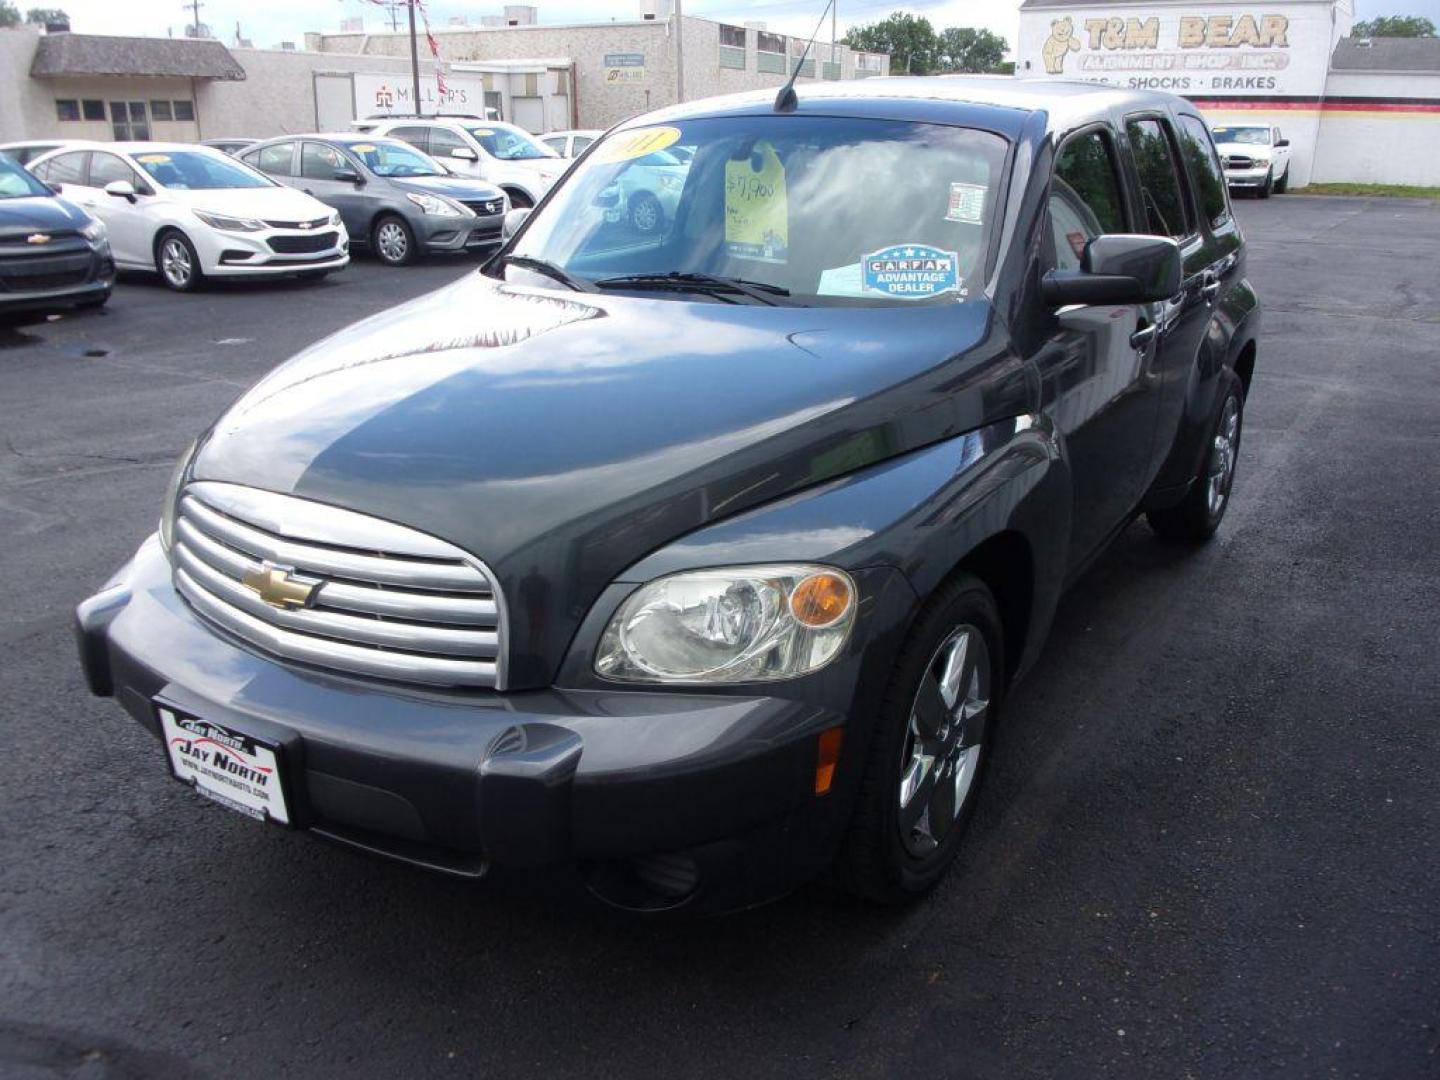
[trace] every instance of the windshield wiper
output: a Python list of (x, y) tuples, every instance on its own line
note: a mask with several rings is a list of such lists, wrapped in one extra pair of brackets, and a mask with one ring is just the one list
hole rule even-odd
[(634, 274), (600, 279), (593, 283), (600, 288), (667, 288), (710, 293), (737, 293), (769, 306), (783, 305), (790, 294), (790, 290), (769, 283), (697, 272), (672, 271), (664, 273)]
[(498, 265), (513, 265), (536, 272), (549, 277), (575, 291), (584, 292), (597, 292), (596, 285), (587, 280), (574, 276), (559, 266), (546, 260), (521, 254), (507, 253), (499, 257)]

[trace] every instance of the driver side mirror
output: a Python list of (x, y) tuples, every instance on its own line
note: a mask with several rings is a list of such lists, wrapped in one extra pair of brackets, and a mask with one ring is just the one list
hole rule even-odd
[(1058, 307), (1074, 304), (1136, 304), (1162, 301), (1175, 296), (1180, 290), (1183, 274), (1179, 246), (1173, 239), (1145, 235), (1114, 234), (1095, 237), (1084, 248), (1079, 271), (1055, 270), (1045, 273), (1040, 286), (1041, 299), (1049, 306)]
[(1286, 138), (1281, 138), (1274, 144), (1278, 148), (1282, 148), (1290, 146), (1290, 141)]
[(532, 212), (532, 208), (514, 208), (507, 212), (502, 222), (501, 241), (509, 241), (522, 225)]
[(333, 179), (338, 182), (344, 182), (356, 184), (358, 186), (364, 183), (363, 179), (357, 170), (350, 168), (341, 167), (334, 170)]
[(475, 150), (468, 147), (454, 147), (450, 152), (450, 157), (461, 160), (473, 162), (478, 161), (478, 156)]
[(137, 201), (137, 192), (131, 181), (117, 180), (106, 184), (103, 190), (109, 196), (125, 199), (132, 204)]

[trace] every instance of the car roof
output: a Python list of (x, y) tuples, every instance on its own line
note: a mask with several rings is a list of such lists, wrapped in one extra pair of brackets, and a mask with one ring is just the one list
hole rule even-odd
[(138, 154), (215, 151), (215, 148), (196, 143), (136, 141), (126, 142), (106, 142), (94, 140), (67, 140), (57, 144), (57, 150), (74, 151), (103, 151), (120, 153), (133, 156)]
[[(872, 116), (973, 124), (1008, 134), (1016, 134), (1029, 116), (1040, 112), (1050, 118), (1050, 126), (1060, 129), (1116, 109), (1190, 107), (1181, 99), (1163, 92), (1126, 89), (1078, 80), (1041, 78), (1023, 79), (1001, 75), (875, 77), (859, 80), (796, 84), (797, 113), (862, 117)], [(671, 106), (643, 116), (644, 124), (714, 116), (757, 114), (773, 111), (776, 91), (762, 89)]]

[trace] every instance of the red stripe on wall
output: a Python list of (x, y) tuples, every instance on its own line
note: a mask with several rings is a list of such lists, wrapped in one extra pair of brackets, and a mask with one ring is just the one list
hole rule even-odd
[(1329, 112), (1377, 112), (1440, 115), (1440, 102), (1428, 103), (1395, 103), (1380, 101), (1369, 102), (1355, 101), (1316, 101), (1308, 102), (1191, 98), (1191, 102), (1198, 107), (1217, 110), (1294, 111)]

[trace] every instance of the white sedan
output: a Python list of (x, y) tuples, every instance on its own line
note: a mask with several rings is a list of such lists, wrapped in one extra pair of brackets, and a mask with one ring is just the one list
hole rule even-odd
[(218, 150), (191, 144), (137, 143), (73, 143), (31, 161), (29, 171), (106, 224), (118, 267), (158, 272), (173, 290), (192, 291), (206, 278), (295, 275), (312, 279), (347, 266), (349, 239), (339, 214), (305, 193), (284, 186)]

